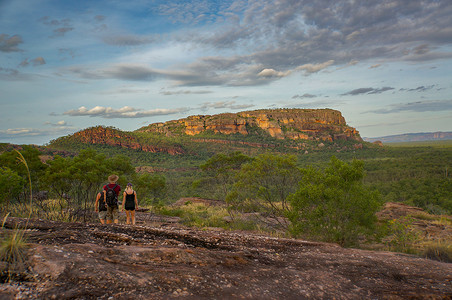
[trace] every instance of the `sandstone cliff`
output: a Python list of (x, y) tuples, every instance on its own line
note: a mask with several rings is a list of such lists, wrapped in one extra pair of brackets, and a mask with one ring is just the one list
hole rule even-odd
[(179, 146), (161, 146), (154, 144), (141, 141), (135, 136), (113, 128), (98, 126), (74, 133), (72, 137), (75, 140), (87, 144), (96, 144), (116, 146), (129, 149), (140, 150), (144, 152), (153, 152), (151, 153), (163, 152), (168, 153), (173, 155), (178, 154), (183, 154), (184, 150)]
[(362, 141), (362, 140), (357, 130), (347, 125), (345, 120), (339, 111), (328, 109), (274, 109), (270, 110), (259, 110), (242, 112), (235, 114), (229, 113), (214, 115), (204, 115), (190, 116), (188, 118), (160, 123), (151, 124), (138, 130), (140, 132), (156, 132), (165, 134), (169, 136), (183, 133), (187, 135), (192, 136), (208, 131), (215, 133), (249, 135), (253, 129), (259, 129), (278, 139), (307, 140), (323, 140), (327, 141), (346, 140)]

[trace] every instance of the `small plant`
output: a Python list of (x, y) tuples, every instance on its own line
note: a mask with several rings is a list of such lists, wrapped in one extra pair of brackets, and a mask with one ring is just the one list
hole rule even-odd
[(7, 236), (1, 241), (0, 248), (0, 260), (6, 262), (8, 267), (8, 277), (11, 278), (11, 273), (19, 273), (25, 271), (25, 252), (28, 245), (25, 238), (24, 233), (26, 231), (19, 229), (15, 229), (11, 234)]
[(388, 236), (385, 243), (389, 248), (392, 251), (402, 252), (412, 254), (416, 253), (415, 249), (413, 248), (413, 244), (419, 239), (416, 233), (410, 225), (413, 220), (409, 217), (401, 220), (394, 219), (389, 221), (388, 226)]

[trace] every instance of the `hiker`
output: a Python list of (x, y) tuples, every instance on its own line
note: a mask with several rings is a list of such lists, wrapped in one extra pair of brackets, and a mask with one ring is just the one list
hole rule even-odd
[(121, 188), (116, 182), (120, 178), (116, 175), (110, 175), (108, 178), (109, 183), (103, 187), (104, 199), (107, 206), (107, 224), (111, 224), (113, 221), (116, 225), (119, 223), (118, 219), (119, 211), (118, 202), (118, 198)]
[(95, 204), (95, 212), (98, 213), (99, 219), (101, 223), (101, 224), (105, 224), (107, 216), (107, 209), (103, 196), (103, 191), (97, 193)]
[(130, 224), (130, 220), (132, 223), (132, 225), (135, 225), (135, 212), (138, 207), (136, 190), (134, 191), (131, 183), (128, 183), (126, 188), (123, 194), (122, 209), (123, 210), (125, 210), (127, 218), (126, 223), (126, 224)]

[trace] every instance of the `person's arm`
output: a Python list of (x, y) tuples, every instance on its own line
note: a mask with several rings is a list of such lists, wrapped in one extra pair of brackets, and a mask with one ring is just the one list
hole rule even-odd
[(123, 210), (124, 210), (126, 198), (126, 193), (124, 190), (123, 194), (122, 209)]

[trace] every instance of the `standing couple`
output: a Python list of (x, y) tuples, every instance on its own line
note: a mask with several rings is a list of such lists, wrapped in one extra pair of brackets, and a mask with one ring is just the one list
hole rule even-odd
[[(101, 224), (111, 224), (113, 221), (116, 225), (119, 223), (118, 218), (119, 212), (118, 199), (121, 188), (116, 181), (120, 178), (116, 175), (110, 175), (108, 178), (109, 184), (104, 186), (102, 191), (97, 194), (95, 205), (95, 211), (98, 213)], [(136, 191), (134, 191), (131, 183), (128, 183), (126, 188), (123, 193), (122, 210), (126, 210), (127, 219), (126, 223), (135, 225), (135, 212), (138, 206)]]

